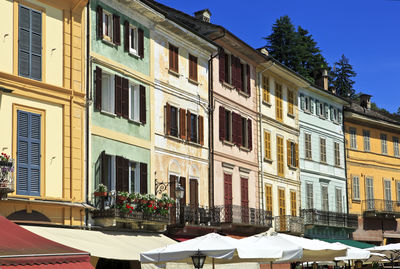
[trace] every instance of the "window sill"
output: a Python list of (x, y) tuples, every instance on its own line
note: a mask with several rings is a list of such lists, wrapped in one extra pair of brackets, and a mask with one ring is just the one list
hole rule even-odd
[(311, 111), (307, 110), (303, 110), (304, 112), (305, 113), (311, 115), (312, 115)]
[(338, 168), (342, 168), (341, 165), (334, 165), (334, 167)]
[(177, 141), (178, 142), (182, 142), (186, 141), (184, 140), (179, 137), (171, 135), (166, 134), (165, 137), (170, 139), (173, 140)]
[(359, 199), (354, 199), (353, 197), (352, 202), (355, 203), (360, 204), (361, 202), (361, 200)]
[(139, 121), (137, 121), (132, 119), (128, 119), (128, 122), (133, 124), (140, 125), (144, 125)]
[(194, 80), (190, 78), (188, 78), (188, 81), (193, 84), (197, 86), (199, 85), (199, 82), (196, 80)]
[(246, 147), (240, 146), (239, 149), (246, 152), (250, 152), (251, 150), (250, 149)]
[(114, 118), (118, 116), (114, 113), (103, 110), (101, 110), (100, 113)]
[(295, 119), (295, 115), (293, 114), (287, 113), (287, 116), (293, 119)]
[(222, 143), (228, 146), (232, 146), (230, 147), (234, 146), (234, 143), (231, 142), (226, 140), (223, 140)]
[(288, 165), (288, 168), (291, 170), (297, 170), (297, 167), (290, 165)]
[(326, 120), (326, 117), (320, 115), (319, 118), (325, 120)]
[(305, 160), (310, 161), (312, 161), (312, 158), (307, 158), (306, 156)]
[(264, 158), (264, 162), (266, 162), (272, 164), (273, 162), (273, 160), (271, 159)]
[(269, 103), (263, 100), (262, 103), (267, 106), (270, 107), (271, 107), (271, 103)]
[(322, 161), (320, 161), (320, 165), (321, 164), (327, 165), (329, 163)]
[(224, 81), (223, 83), (222, 81), (222, 85), (226, 87), (231, 90), (233, 90), (235, 87), (229, 83)]
[(192, 146), (201, 147), (203, 146), (200, 144), (201, 143), (190, 141), (186, 141), (187, 143), (188, 144)]
[(133, 57), (136, 58), (140, 58), (140, 56), (136, 53), (138, 52), (135, 52), (129, 51), (128, 54)]
[(178, 72), (174, 71), (175, 70), (168, 69), (168, 73), (178, 78), (181, 76)]
[(239, 95), (240, 95), (246, 98), (249, 98), (250, 96), (248, 93), (240, 90), (238, 91)]
[(103, 37), (102, 40), (102, 42), (106, 44), (111, 46), (116, 47), (117, 45), (111, 41), (111, 39), (107, 37)]

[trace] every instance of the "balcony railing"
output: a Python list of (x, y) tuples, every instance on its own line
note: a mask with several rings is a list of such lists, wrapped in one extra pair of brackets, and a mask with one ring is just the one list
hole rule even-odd
[(355, 214), (340, 213), (338, 212), (324, 211), (313, 209), (305, 209), (300, 212), (304, 220), (304, 225), (316, 225), (336, 227), (340, 227), (356, 229), (358, 226), (358, 216)]
[(179, 214), (177, 214), (175, 208), (171, 208), (171, 219), (173, 224), (177, 223), (198, 225), (217, 226), (223, 223), (241, 224), (258, 226), (271, 227), (272, 225), (272, 217), (271, 212), (264, 211), (259, 209), (242, 207), (234, 205), (209, 207), (189, 205), (186, 205), (181, 207)]
[(370, 199), (362, 201), (362, 208), (363, 212), (378, 213), (385, 213), (400, 214), (400, 202), (391, 200)]
[(0, 198), (4, 198), (8, 195), (7, 194), (14, 191), (14, 166), (14, 162), (12, 159), (8, 159), (8, 161), (0, 161)]
[(275, 231), (278, 232), (286, 233), (295, 234), (299, 235), (304, 233), (304, 225), (303, 218), (301, 217), (293, 216), (289, 215), (285, 215), (283, 216), (275, 216)]

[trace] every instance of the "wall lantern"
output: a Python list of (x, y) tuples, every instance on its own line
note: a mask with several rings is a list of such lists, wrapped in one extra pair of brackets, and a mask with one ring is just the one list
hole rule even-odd
[(205, 254), (204, 256), (199, 250), (195, 255), (191, 256), (193, 263), (193, 264), (196, 269), (200, 269), (203, 268), (204, 263), (206, 258)]

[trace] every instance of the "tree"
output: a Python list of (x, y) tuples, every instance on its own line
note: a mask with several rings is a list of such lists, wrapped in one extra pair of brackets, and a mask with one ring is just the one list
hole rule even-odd
[(342, 55), (338, 62), (335, 63), (335, 66), (333, 71), (332, 72), (332, 83), (333, 85), (336, 89), (337, 94), (344, 97), (348, 97), (352, 98), (354, 96), (355, 92), (353, 85), (355, 81), (351, 79), (353, 78), (357, 75), (352, 66), (349, 62), (349, 59)]
[(306, 78), (312, 82), (314, 82), (317, 77), (317, 72), (321, 67), (327, 68), (327, 63), (311, 34), (305, 29), (299, 26), (296, 31), (295, 27), (292, 23), (290, 18), (287, 16), (280, 17), (272, 27), (272, 33), (265, 38), (267, 41), (267, 48), (270, 55), (285, 65)]

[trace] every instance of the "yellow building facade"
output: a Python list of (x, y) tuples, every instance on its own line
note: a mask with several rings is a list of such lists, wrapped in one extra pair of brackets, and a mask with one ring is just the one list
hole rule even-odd
[(398, 231), (396, 218), (400, 217), (400, 156), (399, 152), (400, 124), (370, 109), (370, 96), (363, 95), (361, 101), (361, 106), (353, 103), (345, 112), (345, 126), (348, 196), (349, 213), (359, 214), (358, 228), (353, 234), (354, 240), (367, 241), (376, 244), (398, 242)]
[(14, 160), (15, 167), (13, 187), (14, 191), (8, 194), (8, 199), (0, 202), (0, 214), (14, 221), (76, 226), (83, 225), (85, 212), (84, 153), (85, 106), (85, 69), (86, 37), (85, 32), (86, 10), (87, 0), (2, 0), (0, 4), (0, 16), (3, 22), (0, 26), (0, 108), (0, 151), (11, 156)]

